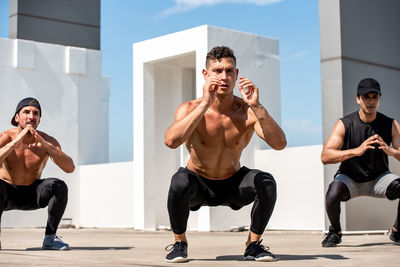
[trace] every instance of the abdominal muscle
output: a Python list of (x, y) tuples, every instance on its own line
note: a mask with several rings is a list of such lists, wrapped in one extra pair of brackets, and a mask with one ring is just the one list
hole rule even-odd
[(210, 148), (203, 147), (201, 148), (197, 147), (196, 149), (189, 149), (190, 158), (187, 164), (187, 168), (203, 177), (214, 180), (222, 180), (230, 177), (240, 169), (240, 162), (241, 150), (224, 147), (218, 146), (220, 147)]

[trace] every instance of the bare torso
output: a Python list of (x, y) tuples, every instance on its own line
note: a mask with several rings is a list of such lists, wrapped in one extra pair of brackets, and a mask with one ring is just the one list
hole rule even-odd
[[(240, 157), (243, 150), (249, 142), (254, 132), (254, 126), (256, 119), (254, 115), (244, 101), (234, 96), (234, 101), (231, 109), (227, 112), (222, 114), (212, 109), (208, 109), (192, 134), (185, 143), (190, 154), (190, 158), (187, 165), (188, 168), (202, 176), (211, 179), (224, 179), (229, 177), (239, 170), (240, 166)], [(189, 112), (195, 108), (200, 104), (201, 99), (197, 99), (190, 102), (191, 106), (188, 111)]]
[[(49, 157), (45, 150), (43, 148), (37, 147), (28, 148), (22, 144), (18, 144), (15, 148), (7, 157), (0, 167), (0, 178), (11, 184), (18, 185), (29, 185), (39, 179)], [(17, 137), (18, 133), (17, 128), (3, 131), (0, 145), (1, 147), (8, 143)], [(52, 138), (42, 132), (38, 132), (42, 137), (50, 143)], [(27, 138), (25, 142), (29, 143), (29, 138)]]

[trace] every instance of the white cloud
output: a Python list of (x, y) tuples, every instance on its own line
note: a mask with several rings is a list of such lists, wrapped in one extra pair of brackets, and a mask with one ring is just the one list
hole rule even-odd
[(283, 57), (281, 57), (281, 61), (287, 61), (294, 60), (308, 55), (313, 52), (310, 50), (306, 51), (302, 51)]
[(173, 0), (175, 1), (175, 5), (165, 10), (161, 13), (161, 17), (165, 17), (176, 13), (183, 13), (199, 7), (202, 6), (210, 6), (225, 3), (242, 3), (260, 5), (267, 5), (282, 1), (284, 0)]

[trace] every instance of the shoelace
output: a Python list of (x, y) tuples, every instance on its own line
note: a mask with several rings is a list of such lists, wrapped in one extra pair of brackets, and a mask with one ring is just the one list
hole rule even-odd
[(61, 238), (63, 237), (59, 236), (56, 235), (53, 240), (54, 241), (55, 240), (63, 242)]
[(261, 243), (263, 240), (262, 238), (260, 241), (256, 242), (256, 245), (263, 250), (267, 252), (269, 252), (270, 248), (267, 246), (262, 245)]
[(334, 237), (335, 234), (337, 236), (340, 237), (339, 233), (332, 231), (330, 231), (324, 235), (323, 239), (328, 238), (326, 237), (330, 236), (329, 239), (335, 238)]
[(176, 248), (182, 249), (183, 246), (180, 244), (184, 242), (175, 242), (177, 243), (167, 245), (165, 248), (165, 251), (170, 251)]

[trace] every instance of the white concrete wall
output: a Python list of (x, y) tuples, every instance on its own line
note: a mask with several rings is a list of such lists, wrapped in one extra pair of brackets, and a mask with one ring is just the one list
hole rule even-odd
[[(326, 141), (334, 125), (339, 118), (358, 109), (355, 98), (357, 85), (360, 80), (367, 77), (373, 77), (380, 82), (382, 93), (381, 103), (379, 111), (399, 121), (400, 117), (400, 111), (398, 107), (400, 76), (400, 34), (398, 27), (400, 20), (398, 13), (400, 2), (396, 0), (354, 0), (350, 1), (330, 0), (319, 0), (320, 26), (322, 96), (323, 116), (323, 139)], [(350, 201), (343, 205), (341, 223), (344, 230), (380, 230), (390, 228), (394, 221), (397, 202), (367, 198), (358, 198)], [(339, 165), (326, 165), (325, 170), (325, 188), (327, 188)], [(395, 171), (400, 169), (400, 162), (391, 160), (391, 169)], [(326, 228), (330, 222), (326, 220)]]
[[(240, 76), (248, 77), (256, 83), (260, 89), (260, 101), (278, 122), (280, 122), (280, 93), (278, 41), (256, 35), (218, 28), (206, 25), (133, 44), (133, 50), (134, 72), (133, 76), (134, 90), (134, 151), (135, 173), (134, 178), (135, 212), (135, 222), (134, 227), (138, 229), (154, 229), (161, 225), (169, 224), (166, 209), (166, 202), (169, 184), (171, 177), (179, 167), (186, 165), (187, 155), (183, 146), (175, 151), (165, 147), (163, 140), (165, 131), (172, 122), (175, 109), (183, 101), (202, 96), (202, 87), (204, 83), (201, 71), (205, 66), (206, 53), (214, 46), (226, 45), (234, 50), (237, 60)], [(219, 216), (219, 212), (213, 215), (214, 211), (206, 207), (190, 218), (189, 227), (204, 230), (213, 230), (219, 227), (213, 224), (211, 217)], [(242, 164), (254, 167), (254, 149), (268, 147), (258, 139), (254, 138), (242, 156)], [(235, 92), (240, 95), (236, 87)], [(243, 216), (238, 212), (238, 217)]]
[[(63, 150), (71, 156), (77, 166), (84, 164), (102, 163), (108, 161), (108, 110), (109, 80), (101, 75), (101, 51), (22, 40), (0, 39), (0, 129), (5, 130), (13, 127), (10, 122), (18, 102), (25, 97), (32, 96), (38, 99), (42, 108), (42, 118), (38, 129), (50, 134), (59, 141)], [(69, 187), (69, 202), (64, 218), (72, 218), (74, 222), (79, 222), (79, 169), (72, 174), (65, 174), (49, 161), (42, 177), (58, 177), (65, 180)], [(27, 212), (11, 211), (4, 213), (2, 221), (2, 226), (42, 226), (46, 224), (46, 210), (34, 211), (28, 217)]]
[(79, 225), (82, 227), (107, 227), (124, 228), (133, 227), (133, 205), (134, 201), (133, 190), (133, 180), (134, 166), (133, 162), (123, 162), (119, 163), (99, 164), (79, 166), (80, 176), (80, 218)]
[[(267, 226), (267, 229), (281, 230), (323, 230), (325, 226), (324, 207), (324, 183), (323, 166), (320, 160), (322, 145), (288, 148), (282, 151), (268, 150), (254, 150), (255, 168), (271, 173), (274, 177), (277, 183), (277, 202), (272, 216)], [(252, 203), (236, 212), (228, 207), (203, 207), (199, 212), (191, 212), (189, 223), (189, 230), (210, 231), (227, 230), (237, 227), (245, 227), (250, 225), (250, 215)], [(204, 219), (199, 221), (200, 217)], [(199, 216), (199, 213), (204, 213)]]
[(261, 150), (255, 151), (256, 164), (256, 168), (270, 172), (276, 180), (278, 189), (276, 206), (268, 227), (270, 229), (295, 230), (323, 230), (325, 226), (324, 207), (324, 169), (320, 159), (322, 145), (287, 148), (281, 151), (267, 150)]

